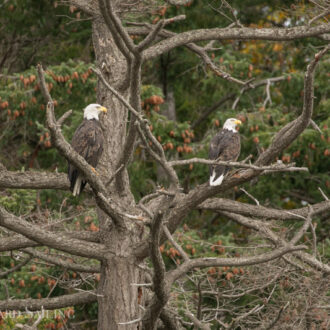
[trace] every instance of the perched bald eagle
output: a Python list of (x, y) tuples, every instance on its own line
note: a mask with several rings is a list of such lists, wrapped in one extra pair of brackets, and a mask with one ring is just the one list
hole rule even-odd
[[(209, 151), (209, 157), (211, 160), (228, 161), (236, 161), (240, 153), (240, 137), (236, 127), (241, 124), (241, 121), (234, 118), (230, 118), (226, 120), (226, 121), (222, 129), (212, 138)], [(216, 186), (221, 185), (225, 175), (228, 171), (228, 167), (221, 165), (210, 165), (210, 186)]]
[[(84, 117), (83, 121), (74, 133), (71, 144), (74, 150), (80, 155), (94, 168), (96, 167), (103, 151), (103, 143), (104, 141), (103, 134), (99, 120), (99, 114), (102, 112), (107, 112), (106, 108), (98, 104), (89, 104), (84, 110)], [(70, 181), (70, 188), (74, 196), (80, 195), (87, 182), (84, 180), (84, 176), (72, 165), (68, 162), (68, 177)]]

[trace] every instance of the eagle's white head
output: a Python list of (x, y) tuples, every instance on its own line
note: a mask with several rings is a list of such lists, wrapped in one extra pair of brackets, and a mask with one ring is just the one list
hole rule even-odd
[(104, 107), (98, 104), (89, 104), (84, 110), (84, 119), (90, 120), (93, 119), (99, 120), (99, 114), (102, 112), (107, 112), (107, 108)]
[(223, 128), (233, 132), (237, 132), (237, 128), (236, 130), (237, 125), (241, 125), (242, 123), (241, 121), (235, 118), (230, 118), (226, 120), (223, 126)]

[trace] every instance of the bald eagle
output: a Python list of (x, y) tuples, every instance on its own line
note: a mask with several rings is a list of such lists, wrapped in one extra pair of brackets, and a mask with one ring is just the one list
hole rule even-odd
[[(213, 160), (224, 161), (236, 161), (240, 153), (240, 137), (236, 127), (241, 124), (241, 121), (234, 118), (230, 118), (226, 120), (226, 121), (222, 129), (212, 138), (209, 151), (209, 159)], [(228, 170), (228, 167), (221, 165), (210, 165), (210, 186), (216, 186), (221, 185), (225, 175)]]
[[(74, 150), (81, 156), (94, 168), (96, 167), (103, 151), (103, 143), (104, 141), (103, 134), (99, 120), (99, 114), (102, 112), (107, 112), (106, 108), (98, 104), (89, 104), (84, 110), (84, 117), (83, 121), (74, 133), (71, 144)], [(73, 196), (77, 196), (81, 193), (87, 182), (84, 180), (84, 176), (72, 164), (68, 163), (68, 177), (70, 181), (70, 189), (73, 193)]]

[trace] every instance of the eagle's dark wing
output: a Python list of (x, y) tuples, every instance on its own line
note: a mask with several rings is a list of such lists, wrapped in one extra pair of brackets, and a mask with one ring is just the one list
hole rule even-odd
[[(236, 161), (240, 153), (240, 137), (238, 133), (234, 132), (224, 129), (223, 129), (213, 137), (211, 141), (209, 152), (209, 159), (213, 160), (230, 161)], [(211, 164), (210, 169), (210, 176), (214, 175), (213, 176), (213, 182), (222, 175), (225, 175), (227, 171), (227, 167), (222, 165), (212, 166)]]
[[(73, 136), (71, 144), (74, 150), (82, 156), (92, 167), (96, 167), (101, 156), (103, 151), (103, 133), (100, 124), (97, 120), (88, 120), (84, 119), (84, 120), (81, 124), (77, 129)], [(73, 166), (69, 162), (68, 167), (68, 176), (71, 184), (69, 189), (73, 190), (76, 181), (79, 174), (79, 171)], [(81, 192), (87, 182), (82, 181), (80, 192)]]

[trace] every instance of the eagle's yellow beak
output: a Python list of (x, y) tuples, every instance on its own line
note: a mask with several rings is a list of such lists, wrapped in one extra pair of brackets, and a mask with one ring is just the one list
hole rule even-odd
[(235, 124), (237, 125), (241, 125), (243, 123), (239, 120), (235, 120)]
[(100, 109), (101, 112), (103, 112), (107, 113), (107, 108), (106, 108), (102, 106)]

